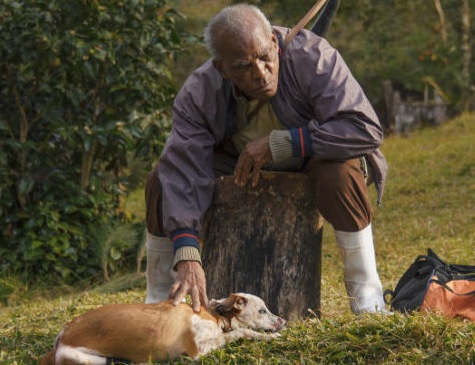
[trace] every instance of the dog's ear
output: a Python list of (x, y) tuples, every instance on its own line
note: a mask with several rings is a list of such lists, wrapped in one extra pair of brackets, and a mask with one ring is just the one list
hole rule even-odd
[(240, 294), (232, 294), (231, 297), (233, 297), (234, 302), (234, 306), (235, 308), (240, 310), (241, 308), (246, 306), (248, 301), (247, 298), (244, 297), (239, 295)]
[(219, 300), (212, 300), (211, 302), (210, 309), (214, 312), (221, 316), (226, 317), (233, 317), (238, 314), (241, 310), (247, 303), (247, 299), (237, 294), (232, 294), (227, 298)]

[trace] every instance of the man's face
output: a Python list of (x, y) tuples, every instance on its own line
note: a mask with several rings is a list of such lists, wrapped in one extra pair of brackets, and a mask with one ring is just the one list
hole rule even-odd
[(220, 59), (215, 61), (214, 64), (223, 77), (229, 79), (247, 98), (252, 99), (267, 100), (276, 94), (278, 85), (279, 62), (278, 55), (279, 48), (277, 38), (274, 33), (268, 33), (263, 26), (254, 21), (246, 25), (248, 29), (240, 36), (226, 36), (226, 34), (221, 34), (219, 46)]

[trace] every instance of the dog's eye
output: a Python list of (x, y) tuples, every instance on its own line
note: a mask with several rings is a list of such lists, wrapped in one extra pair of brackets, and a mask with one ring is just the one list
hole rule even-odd
[(260, 309), (259, 310), (259, 314), (266, 314), (267, 312), (267, 310), (263, 308), (262, 308)]

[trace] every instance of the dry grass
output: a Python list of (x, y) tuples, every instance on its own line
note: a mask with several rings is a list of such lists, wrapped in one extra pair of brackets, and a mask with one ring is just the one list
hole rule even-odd
[[(464, 115), (439, 127), (420, 130), (406, 138), (391, 136), (385, 143), (383, 149), (391, 168), (383, 208), (376, 208), (373, 226), (380, 274), (386, 288), (393, 288), (403, 273), (418, 255), (424, 254), (429, 246), (444, 259), (454, 263), (475, 264), (475, 217), (473, 213), (475, 206), (475, 115)], [(342, 268), (331, 231), (328, 226), (324, 234), (322, 281), (322, 319), (312, 318), (292, 324), (282, 335), (281, 339), (266, 343), (241, 341), (215, 351), (198, 362), (204, 364), (413, 364), (475, 364), (475, 324), (458, 319), (449, 319), (432, 315), (420, 315), (368, 316), (354, 317), (349, 312), (342, 281)], [(39, 355), (51, 348), (54, 338), (61, 327), (73, 317), (99, 305), (120, 302), (143, 302), (144, 294), (143, 286), (130, 291), (107, 293), (96, 291), (78, 293), (70, 289), (70, 293), (53, 299), (42, 298), (40, 290), (34, 295), (21, 288), (16, 290), (15, 305), (0, 309), (0, 364), (17, 365), (36, 364)], [(169, 363), (178, 364), (193, 363), (188, 359), (184, 358)]]

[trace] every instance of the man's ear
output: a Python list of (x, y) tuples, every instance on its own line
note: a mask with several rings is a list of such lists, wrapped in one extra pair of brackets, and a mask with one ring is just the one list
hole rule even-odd
[(272, 42), (277, 49), (279, 48), (279, 44), (278, 39), (275, 33), (273, 31), (272, 34), (271, 38)]
[(226, 73), (223, 67), (222, 61), (217, 60), (213, 60), (213, 65), (218, 72), (220, 73), (223, 78), (228, 78)]

